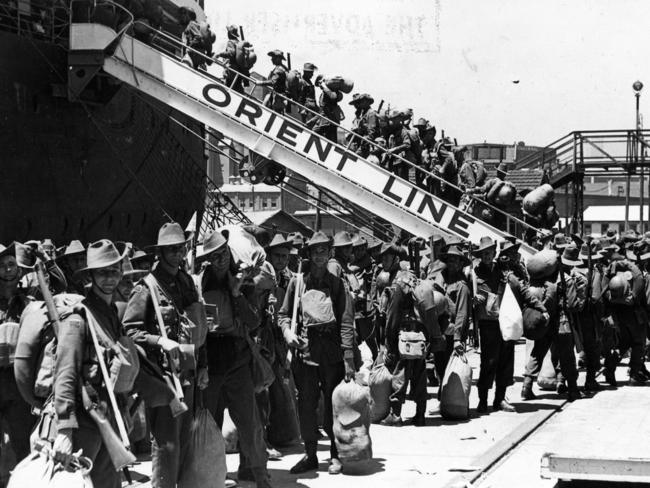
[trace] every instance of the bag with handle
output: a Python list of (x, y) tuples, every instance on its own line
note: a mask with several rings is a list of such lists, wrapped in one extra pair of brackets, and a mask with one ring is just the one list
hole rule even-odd
[(372, 458), (372, 442), (369, 434), (370, 422), (370, 410), (371, 401), (369, 389), (352, 381), (348, 382), (342, 381), (334, 390), (332, 394), (333, 426), (334, 437), (340, 460), (346, 462), (364, 461)]
[(427, 349), (427, 343), (424, 334), (420, 332), (401, 330), (398, 336), (398, 348), (401, 359), (423, 359), (426, 357)]
[(499, 318), (499, 323), (503, 341), (518, 341), (523, 335), (523, 317), (521, 309), (508, 282), (506, 283), (505, 290), (501, 303)]
[(51, 449), (44, 443), (38, 442), (34, 451), (18, 464), (12, 473), (7, 488), (92, 488), (93, 484), (90, 477), (90, 473), (93, 464), (89, 458), (81, 456), (72, 456), (72, 460), (67, 469), (60, 463), (54, 461)]
[(454, 352), (451, 357), (445, 371), (442, 383), (440, 397), (440, 411), (443, 418), (447, 419), (464, 420), (469, 418), (469, 399), (472, 382), (472, 369), (465, 354), (459, 354)]
[(220, 488), (224, 487), (227, 472), (225, 443), (223, 435), (209, 411), (203, 405), (201, 399), (202, 395), (197, 392), (198, 406), (190, 426), (190, 439), (181, 461), (180, 478), (178, 482), (178, 488), (193, 488), (197, 487), (208, 488)]
[(540, 389), (547, 391), (556, 389), (556, 370), (552, 360), (551, 350), (550, 352), (549, 350), (543, 361), (541, 369), (537, 379), (537, 383)]

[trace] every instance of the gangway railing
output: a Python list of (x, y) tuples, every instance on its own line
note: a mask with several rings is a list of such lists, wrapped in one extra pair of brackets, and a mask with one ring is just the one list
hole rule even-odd
[(0, 31), (10, 32), (22, 36), (53, 43), (62, 43), (67, 41), (69, 30), (69, 11), (66, 5), (60, 2), (54, 2), (50, 0), (32, 0), (28, 2), (20, 2), (4, 1), (0, 2)]
[[(407, 166), (417, 174), (419, 173), (422, 179), (427, 178), (437, 181), (442, 186), (452, 188), (465, 196), (466, 201), (478, 203), (481, 208), (487, 208), (504, 220), (509, 233), (521, 236), (527, 230), (535, 233), (539, 231), (526, 222), (496, 206), (476, 195), (465, 193), (466, 189), (445, 180), (441, 176), (398, 155), (391, 153), (391, 158)], [(151, 44), (173, 56), (182, 57), (184, 52), (190, 52), (198, 58), (220, 66), (225, 71), (232, 72), (233, 76), (228, 86), (232, 89), (238, 85), (238, 81), (245, 80), (250, 89), (243, 91), (249, 97), (254, 98), (253, 94), (258, 86), (260, 80), (244, 75), (213, 58), (208, 57), (203, 53), (180, 43), (178, 39), (165, 32), (154, 29), (149, 25), (138, 21), (133, 22), (152, 32)], [(383, 153), (389, 152), (386, 148), (379, 146), (376, 142), (348, 129), (333, 121), (327, 119), (328, 123), (337, 127), (338, 131), (344, 133), (347, 140), (345, 150), (349, 150), (356, 143), (365, 145)], [(282, 94), (274, 92), (274, 96), (281, 98), (287, 107), (292, 106), (313, 118), (324, 119), (323, 115)], [(216, 78), (219, 82), (224, 83), (222, 79)]]
[[(343, 197), (360, 205), (416, 235), (426, 237), (432, 233), (432, 226), (475, 242), (484, 234), (500, 241), (510, 235), (483, 222), (437, 197), (350, 152), (348, 148), (328, 140), (287, 116), (271, 110), (250, 97), (224, 85), (222, 81), (206, 72), (192, 69), (177, 60), (126, 34), (117, 37), (115, 31), (101, 24), (71, 23), (71, 53), (80, 52), (103, 53), (102, 67), (107, 73), (236, 140), (265, 157), (278, 162), (292, 170), (322, 184)], [(525, 253), (532, 252), (525, 246), (521, 248)], [(349, 137), (359, 137), (348, 130)]]

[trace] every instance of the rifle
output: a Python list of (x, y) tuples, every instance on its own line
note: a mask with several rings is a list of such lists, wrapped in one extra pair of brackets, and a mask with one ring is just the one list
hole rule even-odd
[(243, 26), (239, 26), (240, 36), (242, 41), (245, 40)]
[[(179, 363), (177, 358), (172, 357), (171, 353), (165, 353), (169, 367), (169, 374), (163, 374), (164, 379), (174, 393), (174, 398), (170, 404), (170, 408), (174, 418), (189, 410), (184, 401), (184, 395), (181, 383), (178, 375)], [(155, 283), (150, 282), (146, 277), (144, 280), (150, 291), (153, 305), (161, 335), (164, 339), (168, 338), (164, 322), (160, 308), (158, 296)], [(171, 374), (171, 380), (169, 376)]]
[[(300, 258), (296, 276), (295, 285), (293, 306), (292, 313), (291, 326), (291, 330), (295, 335), (297, 332), (297, 319), (300, 297), (301, 292), (303, 284), (303, 280), (302, 267), (303, 262)], [(287, 362), (290, 366), (292, 359), (293, 353), (290, 348), (287, 354)]]
[[(470, 277), (472, 282), (471, 293), (473, 302), (474, 297), (476, 297), (478, 293), (478, 287), (477, 280), (474, 267), (472, 260), (473, 252), (473, 245), (470, 240), (468, 247), (469, 254), (470, 260)], [(471, 310), (471, 314), (473, 326), (472, 333), (473, 344), (474, 348), (479, 348), (479, 339), (478, 322), (476, 319), (475, 309), (472, 304)]]
[[(112, 427), (104, 412), (100, 409), (98, 404), (92, 400), (88, 391), (90, 385), (84, 384), (81, 389), (83, 406), (86, 410), (97, 426), (104, 444), (108, 452), (112, 462), (117, 471), (135, 462), (137, 458), (128, 450), (129, 444), (128, 437), (125, 432), (118, 437)], [(119, 411), (115, 410), (116, 416), (116, 420), (120, 429), (124, 428), (123, 420), (120, 415)], [(107, 391), (112, 392), (110, 384), (107, 384)], [(100, 363), (101, 365), (104, 359), (99, 359)], [(94, 338), (95, 333), (91, 332)], [(89, 326), (92, 332), (92, 326)], [(113, 398), (115, 397), (109, 394)]]
[(408, 248), (410, 265), (417, 278), (420, 278), (420, 251), (418, 242), (414, 239), (410, 239), (408, 243)]
[(383, 99), (382, 99), (379, 104), (377, 111), (377, 113), (381, 113), (382, 107), (383, 109), (384, 101)]
[(87, 391), (88, 385), (82, 385), (82, 398), (84, 406), (97, 425), (104, 443), (115, 467), (118, 471), (127, 465), (135, 462), (136, 458), (130, 451), (130, 443), (124, 421), (118, 406), (113, 387), (103, 353), (98, 340), (96, 329), (96, 322), (90, 310), (86, 309), (86, 318), (92, 339), (100, 369), (114, 415), (120, 436), (120, 438), (117, 437), (110, 424), (103, 412), (99, 409), (97, 403), (93, 404)]

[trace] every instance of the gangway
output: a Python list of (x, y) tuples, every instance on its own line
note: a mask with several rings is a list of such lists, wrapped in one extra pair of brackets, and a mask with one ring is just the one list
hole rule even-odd
[[(195, 70), (169, 55), (128, 35), (126, 26), (118, 32), (108, 26), (96, 23), (76, 23), (73, 18), (70, 27), (69, 77), (87, 81), (102, 68), (108, 74), (233, 139), (266, 158), (280, 163), (286, 167), (417, 236), (429, 237), (434, 227), (475, 243), (484, 235), (499, 241), (512, 237), (508, 234), (451, 205), (442, 199), (361, 158), (350, 150), (313, 132), (292, 118), (271, 110), (253, 98), (229, 88), (219, 79), (202, 70)], [(525, 257), (534, 250), (522, 243), (521, 250)], [(80, 84), (70, 83), (71, 88)]]

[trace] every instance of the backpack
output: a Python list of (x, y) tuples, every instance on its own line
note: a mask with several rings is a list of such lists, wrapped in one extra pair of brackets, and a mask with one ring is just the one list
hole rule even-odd
[(257, 56), (251, 43), (247, 41), (240, 41), (236, 43), (235, 54), (235, 59), (237, 66), (245, 70), (249, 70), (253, 67), (257, 60)]
[[(20, 319), (20, 328), (15, 355), (14, 369), (17, 386), (24, 399), (33, 406), (40, 408), (52, 392), (56, 360), (57, 332), (48, 317), (45, 302), (41, 301), (34, 301), (27, 305)], [(85, 297), (75, 294), (59, 294), (54, 296), (54, 302), (61, 320), (73, 313), (74, 307)]]
[(205, 22), (200, 22), (199, 27), (199, 33), (201, 42), (207, 54), (211, 54), (213, 45), (216, 40), (216, 36), (211, 30), (209, 23)]
[(286, 83), (286, 89), (288, 97), (293, 100), (297, 100), (299, 99), (301, 84), (301, 75), (299, 71), (295, 70), (290, 70), (287, 72)]
[(633, 274), (629, 271), (619, 271), (609, 282), (607, 293), (607, 297), (610, 303), (621, 305), (633, 305), (635, 301), (632, 286)]

